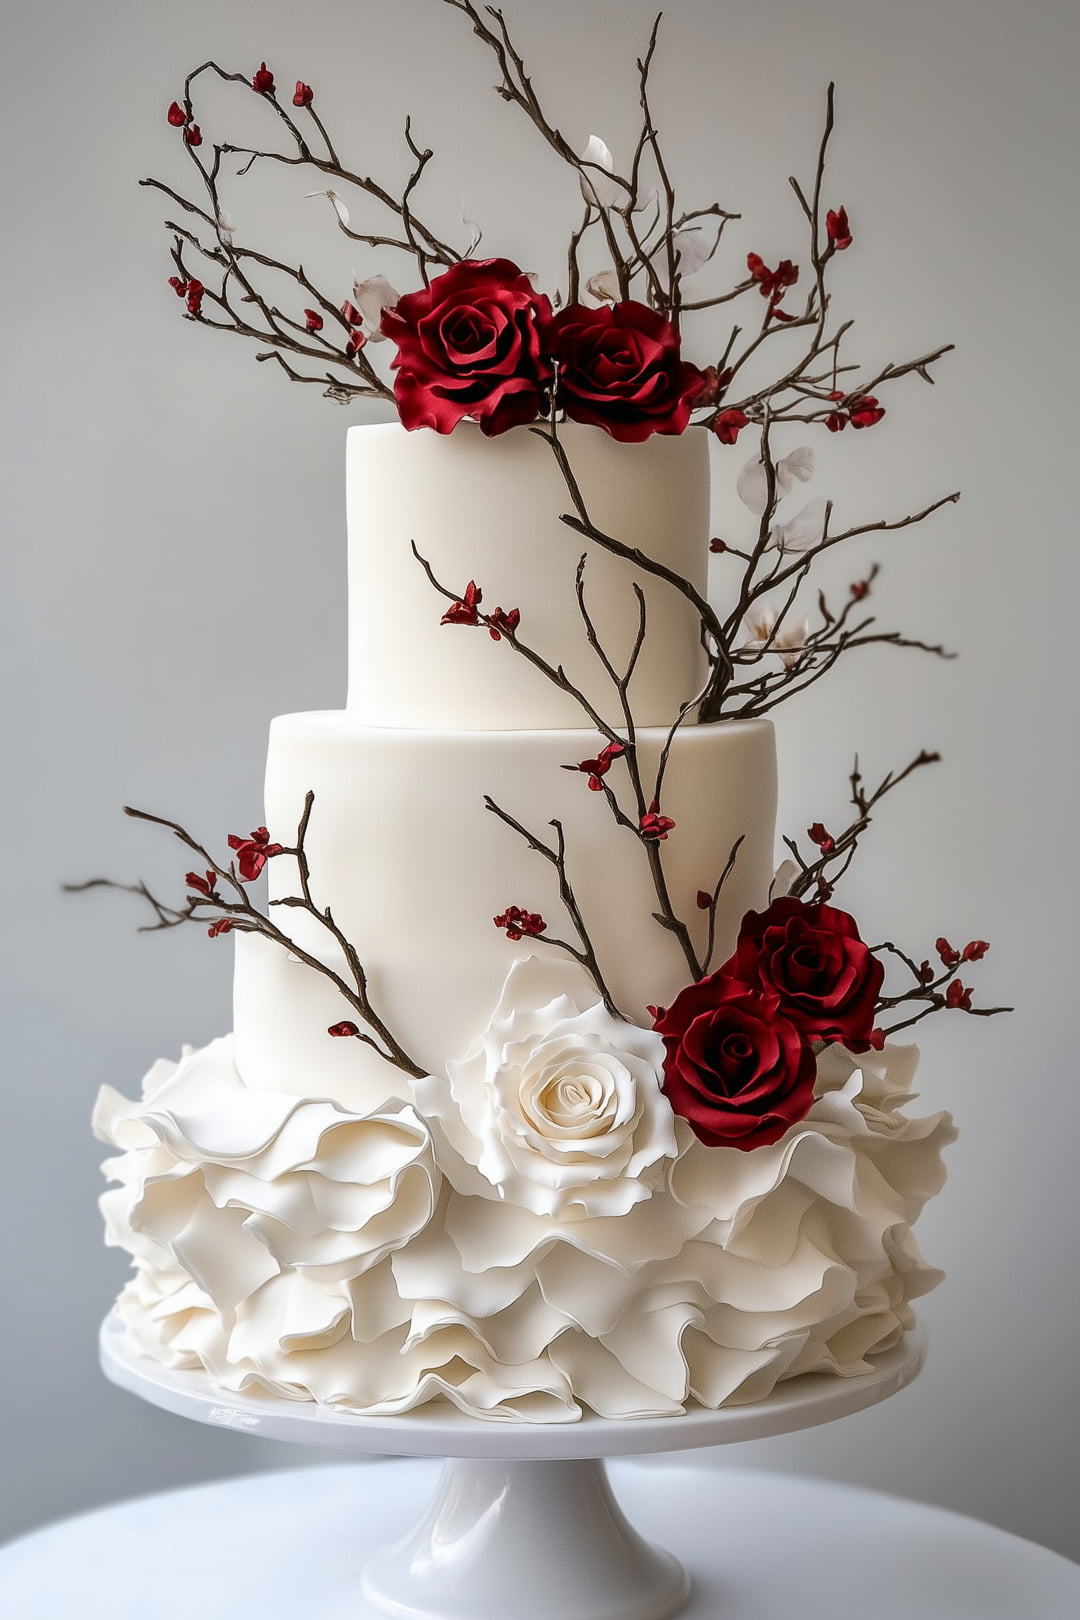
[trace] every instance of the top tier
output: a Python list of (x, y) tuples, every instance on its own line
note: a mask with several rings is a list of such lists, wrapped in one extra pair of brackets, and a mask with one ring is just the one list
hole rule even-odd
[[(621, 718), (611, 679), (588, 640), (573, 586), (578, 560), (586, 552), (585, 597), (600, 643), (620, 673), (631, 656), (639, 618), (632, 584), (640, 583), (646, 602), (646, 639), (628, 693), (637, 725), (667, 725), (704, 684), (705, 668), (696, 613), (674, 588), (587, 540), (558, 520), (574, 506), (550, 445), (526, 427), (487, 440), (474, 424), (462, 423), (447, 437), (425, 428), (409, 433), (398, 424), (352, 427), (347, 437), (347, 503), (349, 542), (349, 712), (361, 724), (424, 729), (505, 730), (589, 727), (581, 706), (509, 647), (495, 645), (486, 630), (439, 623), (450, 603), (435, 590), (411, 550), (413, 540), (441, 585), (461, 595), (472, 580), (483, 590), (481, 611), (520, 609), (520, 639), (568, 675), (604, 715)], [(708, 449), (704, 433), (652, 437), (641, 445), (620, 444), (595, 427), (567, 422), (558, 431), (592, 524), (705, 590), (709, 512)]]

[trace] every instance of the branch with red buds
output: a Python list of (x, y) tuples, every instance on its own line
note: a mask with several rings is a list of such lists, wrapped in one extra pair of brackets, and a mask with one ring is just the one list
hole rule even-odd
[[(212, 939), (231, 931), (257, 933), (329, 980), (365, 1025), (363, 1031), (347, 1020), (331, 1028), (330, 1034), (353, 1034), (386, 1061), (416, 1078), (427, 1073), (405, 1051), (371, 1003), (367, 974), (357, 952), (334, 919), (331, 907), (318, 905), (311, 892), (310, 872), (305, 845), (315, 795), (308, 791), (293, 847), (271, 843), (266, 828), (258, 828), (246, 840), (232, 834), (228, 841), (237, 858), (226, 865), (219, 862), (178, 823), (125, 805), (125, 815), (168, 829), (203, 864), (205, 875), (190, 871), (186, 877), (189, 892), (182, 905), (172, 906), (156, 898), (144, 882), (125, 884), (102, 878), (64, 886), (67, 893), (105, 887), (136, 894), (150, 906), (156, 920), (139, 931), (160, 931), (192, 921), (209, 924), (207, 931)], [(258, 878), (267, 860), (286, 855), (296, 860), (300, 893), (270, 901), (268, 906), (300, 909), (315, 919), (341, 949), (350, 977), (344, 978), (290, 936), (252, 898), (248, 885)]]

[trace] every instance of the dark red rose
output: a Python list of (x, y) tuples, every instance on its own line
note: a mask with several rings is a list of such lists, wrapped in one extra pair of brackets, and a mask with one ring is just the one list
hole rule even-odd
[(764, 913), (749, 912), (744, 919), (734, 955), (722, 970), (779, 997), (783, 1012), (807, 1038), (841, 1041), (852, 1050), (861, 1051), (877, 1041), (873, 1029), (877, 998), (884, 978), (884, 966), (861, 939), (856, 924), (848, 914), (821, 902), (806, 902), (788, 895), (776, 899)]
[(687, 1120), (698, 1139), (710, 1146), (727, 1146), (747, 1150), (772, 1143), (806, 1115), (814, 1099), (816, 1064), (812, 1049), (793, 1022), (782, 1013), (778, 996), (749, 987), (721, 970), (683, 990), (669, 1009), (660, 1010), (654, 1027), (663, 1038), (666, 1050), (663, 1089), (676, 1113)]
[(591, 309), (579, 304), (570, 305), (556, 316), (553, 324), (558, 383), (558, 401), (570, 419), (603, 427), (615, 440), (640, 443), (654, 433), (679, 434), (686, 430), (691, 412), (706, 383), (699, 369), (680, 359), (679, 336), (662, 315), (633, 300)]
[(535, 292), (528, 278), (509, 260), (462, 261), (432, 281), (428, 288), (401, 297), (395, 307), (383, 309), (380, 329), (399, 346), (392, 365), (396, 369), (395, 394), (402, 423), (409, 431), (425, 426), (447, 434), (465, 417), (475, 419), (488, 437), (537, 419), (551, 375), (548, 332), (552, 314), (548, 298)]

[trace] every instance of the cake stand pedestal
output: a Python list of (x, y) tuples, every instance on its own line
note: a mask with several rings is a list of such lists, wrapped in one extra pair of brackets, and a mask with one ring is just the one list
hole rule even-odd
[(611, 1492), (604, 1458), (681, 1450), (767, 1437), (814, 1426), (872, 1406), (908, 1385), (922, 1367), (926, 1344), (918, 1333), (876, 1360), (873, 1372), (845, 1380), (816, 1374), (790, 1381), (765, 1402), (713, 1412), (696, 1409), (681, 1417), (617, 1421), (588, 1418), (569, 1424), (480, 1421), (446, 1408), (395, 1418), (367, 1418), (267, 1396), (223, 1394), (200, 1372), (167, 1370), (137, 1354), (117, 1320), (108, 1318), (101, 1333), (102, 1366), (111, 1381), (163, 1409), (202, 1422), (271, 1438), (359, 1453), (448, 1458), (433, 1503), (405, 1539), (369, 1554), (360, 1582), (368, 1613), (417, 1620), (661, 1620), (681, 1612), (690, 1594), (690, 1577), (676, 1557), (646, 1541), (626, 1519)]

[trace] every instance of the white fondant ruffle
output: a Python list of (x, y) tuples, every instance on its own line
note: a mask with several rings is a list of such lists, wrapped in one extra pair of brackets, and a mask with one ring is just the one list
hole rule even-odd
[[(942, 1181), (941, 1150), (954, 1136), (949, 1116), (908, 1117), (917, 1052), (902, 1046), (857, 1057), (833, 1046), (819, 1057), (817, 1098), (807, 1117), (776, 1143), (750, 1152), (704, 1147), (681, 1121), (669, 1121), (670, 1137), (635, 1100), (598, 1087), (555, 1097), (556, 1109), (597, 1102), (598, 1137), (624, 1135), (582, 1175), (583, 1159), (554, 1155), (555, 1176), (531, 1162), (535, 1140), (498, 1142), (507, 1193), (500, 1199), (478, 1160), (492, 1141), (473, 1074), (418, 1086), (419, 1110), (397, 1102), (363, 1117), (322, 1102), (245, 1088), (226, 1039), (151, 1070), (139, 1103), (104, 1088), (94, 1117), (98, 1134), (118, 1151), (105, 1168), (116, 1184), (103, 1197), (108, 1241), (128, 1249), (136, 1269), (116, 1308), (143, 1353), (174, 1367), (204, 1366), (225, 1391), (255, 1387), (360, 1413), (399, 1414), (438, 1398), (489, 1421), (572, 1422), (586, 1409), (614, 1418), (675, 1414), (694, 1401), (710, 1407), (761, 1400), (783, 1379), (818, 1369), (851, 1376), (913, 1324), (910, 1302), (939, 1279), (919, 1253), (910, 1226)], [(531, 975), (522, 1002), (572, 1030), (595, 1059), (598, 1024)], [(635, 1162), (649, 1181), (635, 1201), (622, 1186)], [(609, 1214), (605, 1196), (615, 1188), (620, 1209)]]

